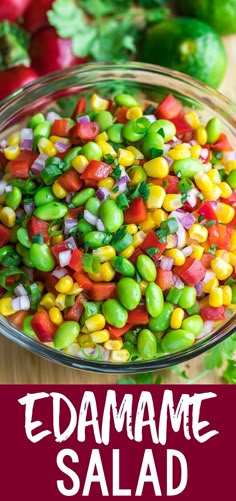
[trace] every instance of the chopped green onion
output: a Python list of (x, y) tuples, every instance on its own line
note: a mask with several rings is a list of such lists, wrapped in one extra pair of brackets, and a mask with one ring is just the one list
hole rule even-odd
[(118, 206), (121, 210), (124, 210), (128, 208), (129, 207), (129, 203), (127, 197), (125, 193), (121, 193), (116, 199), (116, 202)]
[(156, 254), (160, 252), (160, 249), (156, 247), (151, 247), (147, 249), (146, 248), (146, 253), (151, 257), (152, 257)]
[(143, 114), (146, 115), (150, 115), (154, 113), (155, 112), (155, 108), (154, 106), (150, 104), (151, 105), (148, 105), (145, 109)]
[(67, 295), (65, 301), (65, 305), (66, 307), (70, 307), (74, 305), (75, 299), (76, 296), (74, 295)]
[(48, 185), (53, 184), (54, 181), (61, 175), (61, 171), (59, 167), (55, 165), (51, 164), (43, 168), (41, 172), (41, 176), (45, 184)]
[(37, 284), (35, 283), (31, 283), (27, 288), (27, 292), (29, 293), (30, 301), (31, 308), (36, 308), (42, 296), (39, 288)]
[(142, 134), (146, 131), (147, 131), (150, 126), (150, 122), (145, 116), (139, 118), (134, 121), (132, 127), (134, 131), (138, 134)]
[(156, 236), (157, 234), (160, 243), (166, 243), (167, 239), (167, 231), (164, 227), (163, 229), (160, 229), (156, 231)]
[(217, 247), (217, 244), (212, 244), (210, 248), (209, 248), (207, 252), (211, 254), (215, 255)]
[[(62, 226), (63, 224), (63, 220), (61, 219), (57, 219), (53, 221), (52, 221), (49, 226), (48, 230), (48, 234), (51, 236), (57, 236), (62, 234), (63, 230)], [(59, 225), (60, 227), (60, 228), (56, 230), (53, 230), (54, 227)]]
[(99, 257), (91, 254), (84, 253), (82, 256), (82, 262), (83, 268), (85, 272), (95, 274), (99, 273), (100, 266)]
[[(84, 341), (80, 346), (80, 350), (81, 350), (83, 354), (86, 359), (95, 361), (96, 360), (102, 360), (102, 353), (101, 346), (97, 344), (95, 344), (95, 348), (96, 347), (98, 351), (97, 355), (90, 354), (90, 355), (85, 352), (85, 344), (89, 343), (87, 342), (89, 341)], [(91, 347), (90, 345), (89, 347)]]
[(182, 294), (183, 289), (179, 289), (174, 287), (172, 287), (169, 292), (166, 298), (166, 300), (174, 304), (178, 304), (178, 302)]
[(37, 243), (42, 244), (44, 242), (44, 238), (42, 234), (40, 233), (38, 234), (37, 234), (33, 236), (32, 237), (32, 241), (33, 243)]
[(177, 218), (171, 217), (173, 218), (169, 218), (166, 220), (161, 222), (160, 227), (161, 230), (164, 229), (167, 231), (167, 234), (172, 234), (177, 232), (178, 230), (178, 223), (176, 219)]

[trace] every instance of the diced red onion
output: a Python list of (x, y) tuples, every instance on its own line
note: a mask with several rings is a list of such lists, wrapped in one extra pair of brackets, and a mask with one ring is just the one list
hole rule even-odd
[(24, 214), (25, 216), (25, 213), (23, 209), (22, 208), (18, 208), (16, 211), (16, 217), (19, 218), (23, 216)]
[(48, 155), (44, 154), (40, 154), (36, 159), (32, 165), (31, 168), (32, 173), (36, 175), (40, 174), (41, 171), (45, 166), (46, 159), (48, 158)]
[(211, 163), (206, 163), (202, 165), (204, 166), (204, 172), (208, 172), (212, 167)]
[(189, 143), (190, 146), (194, 146), (194, 145), (198, 144), (196, 140), (191, 140)]
[(0, 195), (2, 195), (6, 190), (7, 182), (5, 180), (1, 180), (0, 183)]
[(196, 188), (192, 188), (194, 189), (189, 190), (187, 194), (187, 198), (186, 200), (192, 208), (195, 207), (195, 206), (197, 202), (197, 196), (199, 192), (198, 191)]
[(24, 203), (24, 208), (25, 212), (27, 215), (31, 215), (33, 212), (35, 208), (35, 204), (32, 202), (27, 203), (29, 204)]
[(163, 146), (163, 151), (164, 153), (168, 152), (171, 147), (172, 146), (168, 143), (165, 143)]
[(61, 119), (61, 116), (57, 113), (53, 111), (49, 111), (51, 112), (48, 112), (46, 116), (46, 120), (49, 121), (54, 122), (54, 120)]
[(64, 152), (68, 149), (68, 145), (64, 142), (62, 141), (58, 141), (55, 143), (55, 147), (59, 153), (63, 153)]
[(84, 212), (84, 219), (90, 224), (94, 226), (95, 226), (98, 218), (89, 211), (85, 209)]
[(33, 140), (33, 129), (31, 128), (23, 128), (21, 131), (21, 140)]
[(173, 163), (174, 160), (169, 157), (165, 155), (163, 155), (163, 159), (164, 157), (167, 162), (169, 166), (170, 167)]
[(145, 119), (146, 118), (148, 119), (150, 123), (155, 123), (153, 122), (157, 121), (157, 119), (155, 115), (153, 114), (149, 114), (151, 115), (145, 115)]
[(74, 192), (71, 192), (67, 194), (65, 199), (66, 201), (66, 203), (70, 204), (71, 201), (74, 195)]
[(188, 246), (184, 248), (183, 247), (182, 251), (185, 257), (187, 257), (191, 255), (193, 251), (193, 250), (192, 246)]
[(4, 150), (7, 146), (7, 142), (6, 139), (2, 139), (0, 142), (0, 150)]
[(182, 289), (184, 287), (184, 283), (177, 275), (173, 274), (174, 286), (179, 289)]
[(209, 201), (210, 204), (213, 209), (216, 209), (217, 207), (217, 202), (215, 201)]
[(174, 260), (173, 258), (169, 258), (165, 256), (162, 256), (160, 263), (160, 267), (162, 270), (169, 271), (171, 270), (174, 262)]
[(20, 296), (12, 300), (12, 306), (15, 311), (19, 311), (22, 310), (26, 311), (30, 310), (30, 301), (28, 296), (26, 295), (24, 296)]
[(203, 279), (201, 283), (204, 285), (208, 283), (211, 280), (215, 278), (215, 273), (211, 270), (207, 270)]
[(79, 117), (75, 120), (77, 120), (77, 122), (85, 123), (89, 123), (91, 121), (89, 116), (88, 115), (84, 115), (80, 117)]
[(23, 285), (21, 284), (19, 284), (14, 290), (14, 291), (17, 297), (18, 296), (27, 296), (27, 292)]
[(185, 246), (186, 242), (186, 232), (182, 224), (178, 220), (178, 229), (176, 233), (177, 239), (177, 245), (178, 249), (181, 249)]
[(31, 151), (33, 146), (33, 140), (29, 139), (25, 139), (21, 141), (20, 148), (24, 150), (28, 150)]
[(88, 359), (89, 356), (94, 354), (94, 348), (92, 347), (84, 347), (82, 352), (81, 348), (79, 351), (78, 349), (77, 357), (81, 359), (86, 359), (84, 360)]
[(127, 175), (123, 175), (115, 184), (115, 187), (119, 186), (117, 187), (120, 189), (116, 192), (119, 194), (125, 192), (127, 188), (127, 184), (130, 180), (130, 179)]
[(168, 143), (172, 149), (175, 145), (176, 146), (180, 144), (182, 144), (182, 141), (175, 136), (174, 136), (171, 141), (168, 142)]
[(236, 160), (236, 151), (227, 151), (229, 152), (224, 152), (224, 160), (227, 161)]
[(186, 230), (189, 230), (192, 226), (195, 223), (196, 219), (191, 213), (185, 213), (185, 214), (181, 222), (182, 222), (182, 224)]
[(60, 279), (69, 273), (67, 271), (65, 268), (60, 268), (58, 269), (54, 269), (51, 274), (53, 276), (59, 279)]
[[(5, 188), (5, 192), (8, 193), (13, 191), (13, 186), (9, 185), (8, 184)], [(1, 187), (0, 190), (0, 194), (2, 194), (1, 191)], [(0, 184), (1, 186), (1, 181)]]
[(71, 229), (75, 226), (77, 226), (77, 219), (71, 218), (66, 218), (64, 221), (64, 234), (67, 235), (68, 235)]
[(200, 334), (199, 333), (196, 339), (200, 339), (213, 332), (214, 326), (214, 321), (212, 321), (208, 320), (210, 321), (205, 321), (204, 324), (203, 329)]
[(65, 266), (67, 266), (69, 264), (72, 254), (71, 250), (65, 250), (67, 251), (63, 251), (58, 254), (59, 263), (62, 268)]
[(197, 297), (201, 297), (203, 293), (203, 284), (200, 282), (196, 284), (195, 287), (197, 293)]
[(105, 231), (105, 227), (102, 220), (101, 219), (97, 219), (96, 226), (97, 230), (100, 231)]
[(110, 191), (109, 189), (105, 187), (101, 187), (100, 189), (99, 187), (96, 193), (97, 198), (101, 201), (102, 201), (106, 199), (110, 196)]
[(200, 161), (203, 161), (207, 159), (209, 152), (207, 148), (202, 148), (201, 151), (199, 158)]

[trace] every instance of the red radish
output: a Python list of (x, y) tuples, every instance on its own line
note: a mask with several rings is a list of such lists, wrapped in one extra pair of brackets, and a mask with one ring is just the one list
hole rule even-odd
[(49, 25), (47, 17), (47, 12), (51, 7), (54, 1), (55, 0), (31, 0), (29, 5), (24, 14), (24, 19), (23, 24), (25, 29), (30, 33), (34, 33), (44, 27)]
[(4, 99), (10, 94), (18, 90), (23, 86), (37, 79), (38, 77), (37, 73), (30, 67), (25, 67), (20, 65), (12, 68), (0, 71), (0, 100)]
[(31, 0), (1, 0), (0, 5), (0, 21), (4, 20), (15, 21), (20, 17), (22, 16), (29, 4), (30, 4)]
[(63, 39), (58, 36), (54, 28), (49, 27), (41, 30), (34, 34), (31, 41), (30, 54), (33, 68), (41, 75), (42, 75), (61, 69), (84, 63), (85, 59), (74, 56), (72, 52), (72, 44), (70, 39)]

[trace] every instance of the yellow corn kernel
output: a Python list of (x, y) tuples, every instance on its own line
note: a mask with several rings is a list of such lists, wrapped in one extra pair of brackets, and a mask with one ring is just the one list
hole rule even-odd
[(201, 153), (201, 149), (202, 149), (200, 145), (196, 144), (192, 146), (190, 150), (191, 152), (191, 157), (197, 159), (200, 157)]
[[(88, 347), (93, 347), (95, 343), (91, 342), (89, 333), (85, 333), (78, 336), (78, 341), (79, 345), (87, 348)], [(83, 330), (84, 328), (86, 326), (83, 326)]]
[(60, 184), (58, 181), (55, 181), (52, 186), (52, 190), (54, 194), (57, 198), (61, 199), (65, 198), (68, 193)]
[(51, 308), (55, 306), (56, 296), (52, 293), (49, 292), (45, 294), (40, 301), (40, 305), (45, 307), (45, 308), (49, 310)]
[(35, 282), (39, 289), (40, 293), (42, 293), (44, 289), (44, 285), (43, 282), (39, 281), (37, 281)]
[(191, 228), (189, 230), (189, 235), (191, 239), (196, 240), (201, 243), (206, 241), (208, 237), (208, 229), (201, 225), (196, 223), (197, 224), (193, 224)]
[(203, 287), (203, 292), (206, 293), (210, 293), (212, 289), (214, 289), (218, 287), (219, 286), (219, 282), (217, 278), (215, 277), (214, 277), (208, 281)]
[[(84, 334), (82, 335), (87, 335), (89, 340), (89, 332), (86, 326), (85, 327), (85, 323), (81, 328), (80, 333)], [(86, 344), (87, 346), (87, 343)]]
[(127, 150), (132, 152), (134, 155), (135, 160), (140, 160), (144, 159), (144, 156), (142, 152), (135, 147), (133, 146), (127, 146), (126, 148)]
[(218, 202), (216, 208), (214, 208), (214, 210), (218, 219), (220, 223), (227, 224), (232, 221), (235, 215), (235, 211), (234, 208), (227, 204), (220, 202)]
[(129, 172), (130, 182), (131, 185), (136, 185), (140, 183), (144, 180), (144, 176), (142, 170), (134, 168)]
[(173, 258), (174, 260), (174, 265), (179, 266), (180, 266), (184, 264), (186, 259), (182, 251), (178, 249), (171, 249), (166, 251), (165, 252), (165, 256), (169, 258)]
[(209, 305), (214, 307), (218, 307), (223, 305), (223, 292), (221, 288), (218, 287), (211, 290), (209, 296)]
[(133, 245), (129, 245), (127, 248), (122, 251), (119, 255), (126, 258), (126, 259), (130, 259), (128, 258), (131, 257), (135, 250), (134, 246)]
[(232, 298), (232, 290), (230, 286), (222, 286), (221, 288), (223, 295), (223, 305), (227, 306), (231, 304)]
[(109, 261), (114, 257), (115, 257), (116, 253), (115, 249), (110, 245), (107, 245), (94, 250), (93, 249), (93, 254), (99, 258), (100, 263), (103, 263)]
[(102, 278), (102, 280), (106, 282), (110, 282), (114, 278), (116, 273), (114, 269), (111, 265), (109, 261), (108, 261), (104, 263), (100, 266), (100, 274)]
[(225, 261), (228, 263), (230, 262), (229, 253), (226, 251), (222, 249), (218, 249), (220, 250), (216, 250), (215, 255), (216, 257), (220, 257)]
[(107, 134), (106, 131), (104, 131), (100, 133), (96, 136), (95, 141), (96, 143), (100, 141), (105, 142), (103, 141), (107, 142), (108, 140), (109, 139)]
[(147, 175), (150, 177), (161, 179), (165, 178), (169, 173), (169, 167), (168, 163), (166, 159), (162, 157), (157, 157), (144, 163), (143, 167)]
[(60, 293), (56, 296), (55, 301), (55, 306), (57, 306), (58, 307), (60, 311), (64, 310), (66, 306), (66, 294), (62, 293)]
[[(146, 218), (144, 222), (140, 223), (141, 228), (143, 232), (147, 232), (155, 228), (156, 225), (151, 212), (147, 212)], [(137, 233), (136, 234), (137, 236)], [(134, 236), (135, 238), (135, 235)]]
[(195, 137), (198, 143), (202, 146), (206, 144), (207, 142), (207, 132), (205, 127), (201, 125), (199, 125), (195, 131)]
[(137, 225), (133, 224), (128, 224), (126, 228), (128, 232), (132, 235), (135, 235), (133, 234), (137, 233), (138, 229)]
[(77, 295), (83, 290), (77, 282), (74, 282), (70, 290), (69, 288), (69, 291), (67, 291), (66, 295)]
[(211, 180), (207, 174), (206, 173), (198, 172), (194, 177), (194, 179), (195, 183), (200, 190), (205, 191), (209, 191), (213, 189), (213, 184)]
[(60, 310), (56, 307), (53, 307), (49, 309), (49, 315), (52, 322), (56, 325), (60, 325), (63, 321), (63, 317)]
[(138, 106), (134, 106), (136, 107), (129, 108), (126, 114), (126, 117), (128, 120), (137, 119), (143, 116), (143, 114), (142, 109)]
[(9, 228), (12, 228), (15, 224), (16, 216), (15, 211), (10, 207), (6, 206), (4, 207), (3, 207), (0, 213), (0, 220), (3, 224)]
[[(99, 270), (99, 273), (96, 274), (92, 273), (88, 273), (89, 278), (93, 281), (97, 282), (101, 282), (102, 280), (101, 274)], [(100, 269), (101, 271), (101, 266)]]
[(90, 100), (90, 105), (93, 110), (98, 111), (103, 111), (108, 109), (109, 105), (109, 101), (105, 99), (102, 98), (96, 94), (93, 94), (93, 95)]
[(99, 187), (104, 187), (110, 190), (114, 187), (115, 182), (113, 178), (109, 177), (105, 178), (107, 179), (102, 179), (102, 180), (98, 182), (98, 187), (101, 188)]
[(229, 263), (233, 266), (235, 267), (236, 265), (236, 253), (232, 252), (229, 252)]
[(87, 158), (83, 155), (78, 155), (73, 159), (71, 163), (72, 163), (73, 168), (79, 173), (83, 173), (89, 162), (88, 162)]
[(204, 252), (204, 248), (202, 246), (194, 244), (191, 244), (192, 250), (192, 252), (190, 256), (192, 258), (199, 260), (202, 258)]
[(214, 184), (219, 184), (221, 181), (220, 175), (218, 170), (213, 168), (211, 169), (207, 172), (208, 176)]
[(163, 205), (163, 209), (168, 212), (172, 212), (172, 211), (181, 207), (182, 207), (183, 204), (181, 198), (182, 200), (182, 195), (180, 194), (167, 194), (164, 199)]
[(66, 293), (65, 294), (70, 290), (73, 285), (73, 280), (71, 276), (67, 275), (63, 277), (56, 283), (55, 288), (58, 292), (62, 293)]
[(107, 329), (103, 329), (103, 330), (96, 331), (90, 334), (90, 340), (94, 343), (103, 343), (109, 340), (110, 336), (110, 334), (108, 330)]
[(231, 251), (235, 251), (236, 249), (236, 230), (234, 230), (230, 238), (230, 247)]
[(54, 145), (49, 139), (45, 138), (40, 138), (38, 142), (38, 147), (39, 151), (41, 154), (45, 154), (51, 157), (55, 156), (57, 153), (57, 151)]
[(62, 242), (64, 240), (64, 236), (62, 233), (61, 235), (53, 236), (52, 239), (52, 245), (55, 245)]
[(130, 355), (127, 349), (123, 349), (123, 348), (119, 350), (112, 350), (111, 353), (110, 358), (110, 362), (125, 362), (129, 360)]
[(180, 329), (182, 322), (184, 318), (184, 310), (181, 308), (176, 308), (172, 314), (171, 316), (170, 325), (172, 329)]
[(221, 195), (221, 190), (218, 185), (213, 185), (213, 187), (211, 191), (203, 191), (202, 194), (206, 200), (211, 201), (215, 201), (219, 199)]
[(197, 128), (200, 124), (199, 118), (196, 112), (192, 111), (188, 111), (184, 116), (185, 120), (190, 124), (193, 129), (197, 129)]
[(146, 233), (145, 235), (144, 231), (141, 230), (139, 231), (134, 235), (132, 245), (135, 249), (136, 248), (140, 246), (144, 240), (146, 236)]
[(0, 314), (4, 316), (8, 316), (15, 313), (15, 311), (13, 307), (12, 306), (12, 297), (8, 297), (0, 299)]
[(15, 146), (8, 146), (8, 147), (4, 149), (4, 153), (5, 157), (9, 160), (14, 160), (19, 156), (20, 152), (20, 147), (17, 145), (13, 145)]
[(62, 142), (67, 145), (70, 146), (70, 142), (68, 138), (58, 136), (54, 135), (53, 135), (49, 137), (49, 140), (54, 144), (59, 141)]
[(166, 194), (164, 188), (160, 187), (162, 186), (155, 185), (151, 185), (149, 188), (149, 194), (146, 204), (147, 202), (147, 208), (150, 209), (159, 209), (162, 207)]
[(135, 160), (134, 154), (129, 150), (124, 149), (120, 148), (118, 151), (118, 160), (119, 164), (125, 167), (132, 166)]
[(20, 144), (21, 140), (21, 133), (19, 132), (15, 132), (13, 133), (8, 137), (7, 141), (7, 145), (10, 146), (16, 146)]
[(123, 341), (121, 340), (110, 340), (109, 338), (109, 340), (105, 342), (104, 347), (105, 349), (110, 350), (119, 350), (121, 349), (123, 345)]
[(149, 283), (143, 280), (139, 282), (138, 283), (138, 284), (140, 288), (142, 295), (146, 294), (145, 293), (146, 288), (148, 284)]
[(99, 331), (105, 328), (106, 321), (105, 317), (101, 314), (100, 315), (99, 313), (92, 316), (85, 321), (85, 324), (89, 332)]
[(236, 160), (232, 160), (230, 161), (226, 161), (225, 164), (225, 170), (228, 175), (231, 171), (232, 171), (236, 169)]
[(172, 149), (168, 151), (168, 156), (174, 160), (184, 159), (187, 158), (191, 157), (191, 150), (186, 145), (180, 144), (182, 145), (178, 145)]
[(219, 189), (220, 187), (221, 193), (221, 197), (224, 198), (229, 198), (232, 193), (232, 190), (229, 184), (225, 182), (222, 182), (218, 184)]
[(162, 222), (168, 219), (168, 215), (164, 210), (160, 209), (156, 209), (153, 213), (152, 215), (156, 225), (156, 227), (159, 227)]
[(115, 159), (117, 156), (117, 154), (115, 150), (109, 143), (105, 141), (99, 140), (98, 142), (97, 140), (97, 145), (101, 148), (103, 155), (103, 156), (108, 155), (110, 155), (114, 157)]
[(219, 280), (226, 280), (232, 274), (233, 270), (233, 269), (232, 265), (223, 260), (221, 257), (217, 257), (211, 261), (211, 267), (214, 272)]

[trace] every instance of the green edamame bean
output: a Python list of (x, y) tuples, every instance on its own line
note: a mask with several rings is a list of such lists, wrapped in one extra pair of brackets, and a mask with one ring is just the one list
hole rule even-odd
[(106, 131), (109, 139), (111, 141), (114, 143), (122, 143), (123, 139), (123, 135), (122, 133), (124, 126), (123, 124), (117, 124), (119, 123), (115, 124), (114, 124)]
[(136, 123), (136, 119), (134, 119), (129, 121), (124, 125), (122, 133), (123, 133), (123, 137), (127, 140), (131, 142), (135, 142), (138, 141), (143, 138), (146, 133), (146, 132), (145, 128), (143, 131), (137, 132), (135, 128)]
[(152, 132), (159, 133), (157, 132), (161, 129), (163, 129), (164, 133), (164, 143), (165, 143), (171, 140), (176, 134), (176, 128), (174, 124), (170, 121), (169, 120), (159, 119), (161, 120), (157, 120), (150, 125), (150, 127), (148, 131), (148, 133)]
[(230, 186), (232, 189), (236, 189), (236, 170), (232, 170), (234, 171), (231, 171), (229, 175), (227, 176), (226, 181)]
[(139, 286), (137, 282), (133, 279), (128, 277), (125, 277), (120, 279), (117, 285), (117, 292), (118, 298), (121, 303), (127, 310), (131, 310), (135, 309), (138, 305), (141, 299), (141, 291)]
[(22, 324), (22, 331), (29, 336), (35, 338), (37, 337), (31, 325), (31, 322), (34, 316), (35, 315), (29, 315), (25, 317)]
[(76, 207), (82, 206), (85, 205), (88, 200), (95, 195), (95, 189), (93, 188), (85, 188), (74, 196), (71, 201), (72, 204)]
[(111, 113), (109, 111), (103, 110), (105, 111), (101, 111), (95, 115), (95, 120), (99, 125), (100, 132), (106, 131), (110, 126), (112, 126), (113, 121), (113, 117)]
[(81, 151), (81, 155), (83, 155), (86, 157), (88, 161), (95, 160), (101, 161), (103, 155), (102, 150), (99, 145), (92, 141), (87, 143), (82, 147)]
[(43, 114), (41, 113), (37, 113), (30, 119), (27, 125), (28, 128), (34, 128), (41, 123), (43, 123), (45, 120), (45, 118)]
[(202, 163), (198, 160), (190, 157), (191, 158), (188, 158), (177, 160), (173, 163), (173, 169), (176, 175), (180, 177), (185, 177), (192, 178), (198, 173), (204, 172), (204, 168)]
[(148, 282), (154, 282), (157, 274), (155, 265), (151, 258), (144, 254), (140, 254), (137, 259), (136, 266), (138, 270), (139, 273), (144, 280)]
[(144, 138), (142, 142), (142, 146), (141, 148), (144, 155), (146, 159), (150, 159), (155, 157), (155, 153), (153, 156), (153, 151), (155, 151), (155, 149), (159, 150), (163, 150), (164, 142), (164, 138), (159, 134), (155, 132), (150, 132), (148, 131)]
[(55, 201), (44, 204), (42, 205), (41, 205), (34, 210), (34, 215), (40, 219), (44, 221), (49, 221), (62, 218), (67, 214), (68, 208), (66, 205)]
[(20, 243), (17, 243), (16, 248), (16, 252), (17, 250), (18, 255), (24, 258), (30, 259), (30, 253), (29, 248), (28, 248), (24, 246)]
[(178, 305), (182, 308), (186, 309), (190, 308), (195, 304), (196, 300), (196, 290), (194, 287), (188, 286), (184, 286), (182, 290), (181, 288), (181, 295), (178, 301)]
[(137, 337), (135, 333), (131, 330), (128, 330), (124, 335), (124, 340), (125, 342), (129, 342), (133, 344), (136, 342), (136, 337)]
[(236, 284), (234, 284), (230, 287), (232, 287), (232, 299), (231, 303), (234, 304), (236, 304)]
[(31, 247), (32, 243), (29, 238), (29, 236), (26, 228), (22, 227), (20, 227), (17, 231), (17, 236), (18, 240), (24, 247), (29, 248)]
[(14, 210), (16, 210), (19, 206), (21, 202), (22, 198), (22, 194), (19, 188), (15, 187), (13, 187), (12, 191), (7, 193), (6, 198), (6, 205), (10, 207)]
[(129, 108), (131, 108), (137, 106), (138, 104), (136, 100), (132, 95), (123, 93), (116, 96), (115, 97), (115, 101), (117, 105), (122, 107), (123, 106)]
[(174, 310), (174, 308), (173, 304), (166, 302), (165, 301), (162, 312), (158, 316), (154, 318), (150, 318), (149, 323), (149, 328), (154, 332), (161, 332), (166, 330), (169, 328), (170, 324), (171, 317)]
[(84, 243), (88, 244), (89, 247), (93, 249), (95, 249), (107, 244), (111, 241), (112, 237), (112, 235), (104, 232), (96, 231), (90, 231), (92, 232), (88, 232), (84, 237)]
[(33, 266), (39, 270), (44, 271), (51, 271), (55, 266), (55, 261), (50, 249), (45, 243), (41, 244), (37, 243), (33, 243), (31, 246), (29, 253), (30, 253), (30, 258), (33, 264)]
[(99, 211), (99, 209), (101, 205), (101, 203), (98, 198), (94, 197), (90, 197), (85, 206), (85, 209), (89, 211), (89, 212), (95, 216), (97, 216)]
[(48, 138), (50, 135), (50, 134), (52, 123), (49, 121), (44, 120), (43, 122), (38, 124), (35, 128), (34, 131), (34, 135), (35, 137), (39, 136)]
[(56, 198), (53, 192), (51, 187), (43, 187), (37, 191), (34, 197), (34, 203), (37, 207), (56, 200)]
[(78, 222), (78, 226), (77, 224), (78, 231), (84, 235), (87, 233), (92, 231), (92, 225), (89, 224), (86, 220), (82, 218)]
[(178, 329), (174, 330), (169, 330), (161, 340), (161, 346), (164, 352), (176, 352), (185, 349), (189, 347), (194, 343), (195, 337), (193, 333), (180, 329)]
[(10, 255), (14, 253), (14, 247), (9, 245), (7, 245), (1, 248), (0, 249), (0, 264), (4, 258), (8, 255)]
[(133, 277), (135, 274), (135, 268), (133, 264), (127, 259), (121, 256), (116, 256), (112, 258), (110, 262), (115, 271), (125, 276), (129, 277)]
[(60, 350), (66, 348), (72, 344), (75, 341), (79, 334), (80, 330), (80, 326), (78, 322), (72, 321), (64, 321), (57, 329), (54, 338), (54, 346), (55, 348)]
[(154, 318), (161, 314), (162, 311), (164, 306), (164, 300), (163, 293), (160, 287), (154, 282), (150, 282), (147, 286), (145, 292), (145, 296), (147, 309), (149, 314)]
[(77, 155), (79, 155), (81, 151), (81, 147), (78, 146), (71, 149), (65, 156), (63, 162), (64, 162), (64, 166), (63, 170), (64, 172), (66, 171), (71, 167), (72, 161)]
[(207, 136), (207, 143), (212, 144), (210, 143), (215, 143), (218, 139), (222, 131), (222, 124), (221, 120), (217, 117), (213, 117), (215, 118), (210, 119), (207, 124), (206, 126)]
[(180, 328), (186, 331), (191, 332), (196, 336), (197, 336), (202, 332), (204, 325), (203, 321), (200, 315), (194, 315), (184, 319)]
[(153, 358), (156, 354), (157, 350), (157, 341), (155, 335), (148, 329), (142, 329), (138, 334), (137, 343), (137, 347), (139, 356), (144, 359), (149, 359)]
[(128, 314), (125, 308), (115, 299), (109, 299), (104, 302), (102, 309), (103, 314), (107, 322), (111, 325), (115, 327), (119, 328), (123, 327), (126, 323), (127, 322)]
[(105, 200), (105, 201), (101, 203), (99, 211), (99, 216), (102, 220), (106, 231), (111, 232), (111, 233), (115, 232), (122, 226), (124, 219), (123, 211), (120, 209), (114, 200)]

